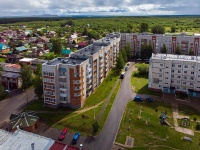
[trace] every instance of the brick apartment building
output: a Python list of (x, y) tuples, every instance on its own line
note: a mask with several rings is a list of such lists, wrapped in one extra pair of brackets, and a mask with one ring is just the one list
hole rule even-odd
[(69, 106), (73, 108), (79, 108), (83, 105), (86, 98), (101, 84), (103, 80), (108, 74), (108, 73), (116, 62), (116, 60), (119, 50), (120, 34), (115, 33), (109, 34), (106, 37), (96, 41), (92, 44), (88, 46), (81, 49), (75, 53), (71, 55), (68, 59), (61, 58), (57, 58), (47, 62), (42, 65), (43, 78), (44, 98), (44, 102), (45, 106), (53, 107), (56, 108), (60, 106)]
[(200, 97), (200, 57), (198, 56), (175, 55), (170, 54), (152, 54), (152, 56), (150, 60), (149, 75), (149, 82), (148, 87), (153, 90), (164, 91), (162, 92), (173, 93), (178, 92), (187, 93), (188, 95), (193, 96)]
[(187, 35), (183, 33), (179, 35), (156, 34), (140, 33), (141, 34), (133, 33), (122, 33), (121, 36), (120, 47), (124, 47), (125, 46), (127, 42), (129, 42), (132, 49), (132, 53), (134, 57), (136, 54), (140, 55), (141, 45), (151, 43), (153, 49), (153, 53), (160, 53), (160, 49), (164, 46), (162, 45), (165, 44), (168, 50), (167, 53), (170, 54), (175, 54), (176, 47), (179, 45), (183, 54), (189, 54), (189, 50), (191, 49), (194, 51), (194, 55), (196, 56), (200, 56), (200, 34), (195, 34), (192, 36), (187, 36)]

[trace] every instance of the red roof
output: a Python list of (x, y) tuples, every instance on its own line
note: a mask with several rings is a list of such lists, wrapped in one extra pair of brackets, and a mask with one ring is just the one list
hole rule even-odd
[(69, 145), (64, 144), (57, 141), (55, 142), (54, 143), (49, 150), (79, 150), (79, 148)]
[(54, 143), (49, 150), (64, 150), (64, 149), (67, 145), (56, 141), (55, 143), (54, 141)]
[(79, 44), (78, 42), (78, 46), (84, 47), (88, 45), (87, 44), (86, 42), (80, 42)]

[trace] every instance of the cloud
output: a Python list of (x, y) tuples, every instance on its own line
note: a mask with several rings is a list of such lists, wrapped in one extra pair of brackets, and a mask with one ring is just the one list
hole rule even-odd
[(40, 15), (46, 13), (57, 15), (90, 14), (102, 14), (123, 15), (163, 15), (168, 14), (166, 15), (173, 14), (200, 14), (200, 8), (199, 0), (189, 0), (191, 1), (185, 0), (102, 0), (72, 0), (73, 1), (65, 0), (6, 0), (1, 2), (0, 16), (9, 16)]

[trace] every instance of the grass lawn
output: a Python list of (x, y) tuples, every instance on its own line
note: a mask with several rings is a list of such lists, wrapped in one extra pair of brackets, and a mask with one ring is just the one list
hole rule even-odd
[(89, 96), (86, 100), (83, 108), (85, 108), (90, 107), (94, 105), (94, 100), (96, 105), (97, 104), (99, 103), (108, 97), (113, 87), (116, 82), (116, 81), (119, 77), (119, 73), (116, 72), (116, 70), (111, 70), (111, 71), (108, 75), (104, 80), (101, 85), (97, 88), (95, 92)]
[(0, 62), (5, 62), (5, 58), (0, 58)]
[[(166, 104), (162, 102), (158, 102), (156, 101), (151, 103), (143, 102), (136, 102), (130, 101), (132, 102), (129, 102), (125, 111), (124, 114), (117, 137), (116, 142), (120, 143), (125, 144), (126, 136), (130, 136), (134, 138), (134, 148), (132, 149), (157, 149), (155, 150), (171, 149), (176, 148), (174, 149), (179, 149), (183, 150), (192, 149), (197, 150), (195, 149), (200, 149), (199, 143), (200, 143), (199, 137), (200, 135), (199, 133), (195, 133), (195, 136), (190, 138), (192, 138), (194, 142), (190, 143), (190, 142), (183, 141), (181, 138), (185, 135), (181, 133), (175, 131), (175, 129), (165, 125), (162, 125), (158, 122), (160, 121), (159, 117), (161, 113), (161, 111), (167, 111), (168, 121), (172, 126), (173, 124), (172, 111), (171, 106), (170, 104)], [(140, 111), (140, 107), (142, 111), (140, 116), (143, 117), (139, 119), (138, 116)], [(146, 125), (146, 120), (148, 123), (148, 125)], [(129, 125), (130, 126), (130, 130), (128, 130)], [(155, 111), (157, 108), (157, 112)], [(130, 123), (129, 119), (131, 119)], [(187, 135), (186, 135), (186, 136), (191, 137)], [(131, 113), (132, 110), (132, 115)]]

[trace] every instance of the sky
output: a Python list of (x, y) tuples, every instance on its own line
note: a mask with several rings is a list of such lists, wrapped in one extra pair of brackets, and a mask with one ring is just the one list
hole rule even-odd
[(115, 15), (126, 16), (131, 15), (135, 16), (158, 15), (200, 15), (200, 0), (0, 0), (1, 3), (0, 16), (24, 16), (41, 15), (45, 14), (58, 15)]

